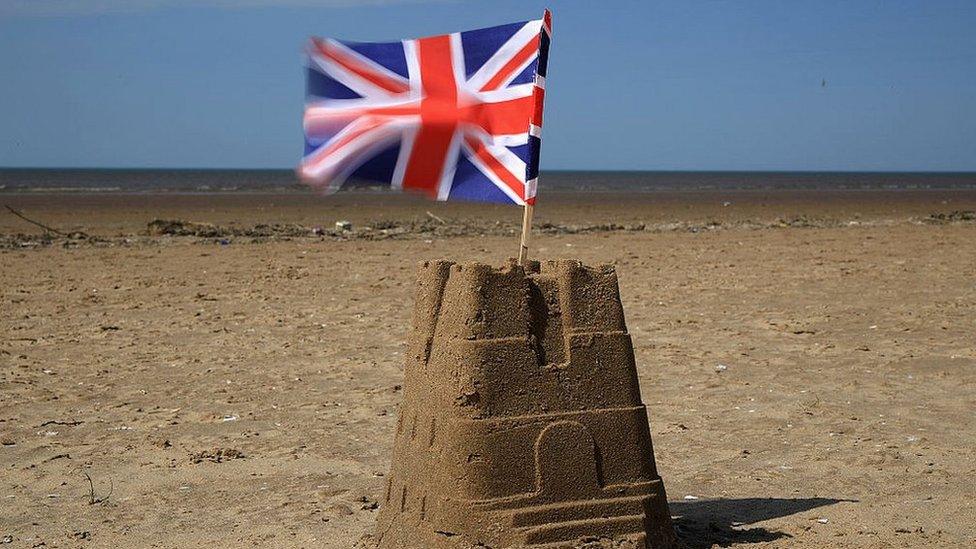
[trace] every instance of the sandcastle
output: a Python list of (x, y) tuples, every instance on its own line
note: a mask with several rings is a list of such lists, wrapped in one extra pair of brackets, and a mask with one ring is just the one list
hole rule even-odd
[(441, 261), (424, 263), (420, 270), (412, 341), (405, 368), (405, 393), (395, 437), (393, 462), (383, 498), (375, 539), (380, 549), (547, 547), (573, 547), (588, 539), (630, 540), (635, 547), (662, 548), (676, 545), (664, 488), (656, 470), (645, 408), (641, 400), (631, 340), (627, 333), (614, 270), (609, 267), (589, 268), (576, 261), (531, 263), (524, 268), (513, 263), (501, 268)]

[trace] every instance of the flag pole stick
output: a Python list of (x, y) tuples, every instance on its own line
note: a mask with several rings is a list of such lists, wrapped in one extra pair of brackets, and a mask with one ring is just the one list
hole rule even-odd
[(523, 266), (528, 254), (528, 242), (531, 229), (534, 205), (529, 204), (525, 204), (524, 208), (523, 217), (522, 228), (518, 258), (518, 265)]

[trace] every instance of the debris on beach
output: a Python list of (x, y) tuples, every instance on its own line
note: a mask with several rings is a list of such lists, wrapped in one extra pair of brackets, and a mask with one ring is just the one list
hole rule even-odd
[(216, 447), (212, 449), (190, 454), (190, 462), (194, 464), (198, 464), (206, 461), (214, 463), (221, 463), (227, 461), (246, 458), (245, 454), (241, 451), (236, 449)]
[[(66, 248), (85, 246), (106, 247), (139, 244), (160, 244), (161, 238), (188, 237), (203, 239), (201, 243), (221, 244), (254, 243), (295, 238), (349, 240), (419, 239), (471, 236), (506, 236), (516, 233), (519, 227), (514, 223), (468, 219), (447, 219), (426, 214), (421, 217), (395, 220), (379, 220), (360, 226), (345, 220), (338, 221), (333, 228), (288, 223), (256, 224), (248, 227), (172, 219), (154, 219), (148, 222), (145, 232), (140, 235), (121, 235), (113, 237), (97, 237), (78, 232), (28, 234), (16, 233), (0, 234), (0, 249), (34, 249), (60, 245)], [(769, 220), (744, 220), (731, 223), (718, 221), (620, 224), (616, 223), (574, 224), (543, 222), (536, 224), (535, 231), (547, 235), (575, 235), (605, 233), (670, 232), (704, 233), (708, 231), (741, 229), (752, 230), (795, 228), (840, 228), (852, 226), (852, 220), (801, 216)], [(857, 221), (858, 226), (888, 226), (899, 223), (927, 224), (976, 223), (976, 212), (966, 210), (932, 214), (923, 218), (915, 217), (903, 220)]]
[(218, 228), (212, 224), (187, 222), (180, 220), (172, 220), (154, 219), (147, 224), (147, 231), (150, 236), (177, 235), (178, 236), (222, 236)]
[(945, 224), (957, 222), (969, 222), (976, 221), (976, 211), (970, 210), (956, 210), (948, 213), (942, 213), (942, 212), (930, 214), (924, 221), (928, 223), (939, 224)]

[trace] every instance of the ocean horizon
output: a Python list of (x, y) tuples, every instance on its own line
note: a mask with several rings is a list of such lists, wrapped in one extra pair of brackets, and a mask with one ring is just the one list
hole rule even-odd
[[(865, 172), (827, 171), (652, 171), (548, 170), (540, 174), (540, 188), (558, 192), (613, 191), (646, 192), (660, 191), (757, 190), (853, 190), (976, 189), (976, 172)], [(44, 193), (67, 192), (94, 193), (256, 193), (308, 192), (308, 187), (299, 181), (292, 169), (230, 169), (88, 168), (0, 168), (0, 193)], [(351, 181), (346, 185), (352, 190), (383, 192), (387, 187), (373, 183)]]

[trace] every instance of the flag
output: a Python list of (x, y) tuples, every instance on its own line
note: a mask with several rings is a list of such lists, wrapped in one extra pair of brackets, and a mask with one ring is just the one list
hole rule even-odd
[(304, 115), (305, 151), (298, 173), (306, 183), (332, 193), (349, 180), (379, 182), (397, 190), (419, 191), (433, 199), (535, 204), (545, 84), (552, 18), (548, 9), (542, 19), (438, 36), (383, 43), (351, 42), (313, 37), (307, 45), (307, 89)]

